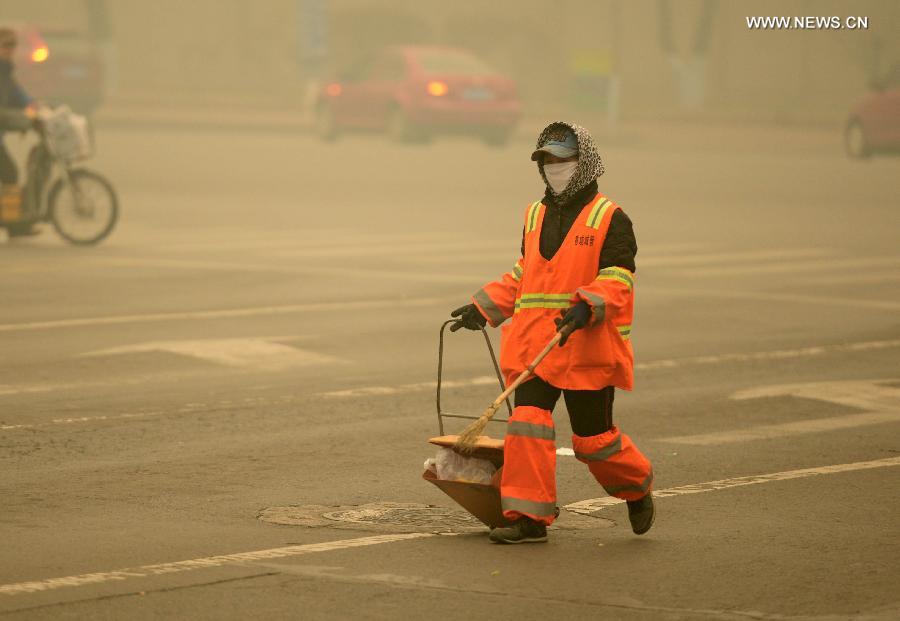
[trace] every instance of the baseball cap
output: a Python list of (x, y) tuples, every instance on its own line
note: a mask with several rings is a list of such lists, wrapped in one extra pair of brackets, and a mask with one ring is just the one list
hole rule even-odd
[(563, 158), (567, 158), (578, 154), (578, 145), (575, 133), (570, 130), (561, 138), (552, 138), (545, 144), (533, 152), (531, 156), (531, 161), (538, 161), (543, 155), (543, 153), (549, 153), (555, 156)]

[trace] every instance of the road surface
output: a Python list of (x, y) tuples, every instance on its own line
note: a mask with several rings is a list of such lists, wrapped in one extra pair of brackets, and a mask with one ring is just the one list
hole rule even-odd
[[(0, 617), (12, 619), (151, 618), (455, 619), (550, 618), (671, 619), (897, 618), (900, 542), (900, 255), (896, 160), (847, 162), (835, 136), (766, 130), (644, 131), (599, 142), (608, 169), (600, 185), (635, 221), (639, 247), (633, 342), (638, 363), (634, 393), (617, 392), (615, 420), (654, 461), (659, 517), (642, 538), (631, 534), (623, 504), (611, 504), (584, 466), (569, 455), (570, 433), (562, 402), (556, 412), (561, 517), (547, 545), (495, 547), (459, 513), (451, 500), (419, 477), (437, 431), (433, 392), (439, 323), (480, 285), (508, 270), (517, 258), (523, 209), (542, 192), (524, 139), (500, 150), (459, 139), (414, 148), (389, 144), (377, 137), (351, 137), (330, 146), (298, 134), (117, 128), (101, 132), (95, 166), (111, 178), (121, 194), (122, 220), (108, 243), (89, 249), (67, 247), (52, 234), (0, 244), (0, 499)], [(496, 394), (489, 361), (478, 334), (458, 332), (447, 339), (447, 408), (477, 415)]]

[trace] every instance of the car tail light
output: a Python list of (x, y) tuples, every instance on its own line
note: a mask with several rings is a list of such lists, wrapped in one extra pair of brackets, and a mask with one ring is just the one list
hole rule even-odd
[(49, 56), (49, 48), (45, 45), (41, 45), (33, 50), (31, 54), (31, 58), (32, 62), (37, 63), (41, 63), (47, 60)]
[(342, 86), (337, 83), (332, 83), (327, 85), (325, 91), (328, 96), (335, 97), (340, 96), (342, 92)]
[(449, 89), (447, 83), (440, 81), (429, 81), (426, 87), (427, 92), (431, 95), (437, 97), (445, 96), (448, 92)]

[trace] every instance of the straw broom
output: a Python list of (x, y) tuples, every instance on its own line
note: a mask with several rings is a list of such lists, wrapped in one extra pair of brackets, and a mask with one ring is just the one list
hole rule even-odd
[(511, 385), (496, 398), (480, 417), (471, 423), (459, 436), (454, 446), (455, 450), (466, 455), (473, 452), (478, 439), (483, 433), (486, 426), (506, 399), (527, 379), (532, 375), (535, 368), (560, 340), (570, 334), (575, 328), (569, 323), (561, 331), (557, 332), (545, 347)]

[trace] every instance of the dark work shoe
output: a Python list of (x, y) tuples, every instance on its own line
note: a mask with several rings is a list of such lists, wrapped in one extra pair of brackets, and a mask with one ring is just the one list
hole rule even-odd
[(547, 542), (547, 537), (546, 526), (528, 518), (523, 517), (516, 521), (511, 526), (494, 528), (490, 533), (489, 537), (491, 542), (498, 543), (512, 544), (536, 542)]
[(632, 527), (634, 533), (640, 535), (645, 533), (650, 530), (654, 522), (655, 516), (655, 508), (651, 493), (647, 493), (644, 497), (635, 501), (627, 501), (629, 517)]

